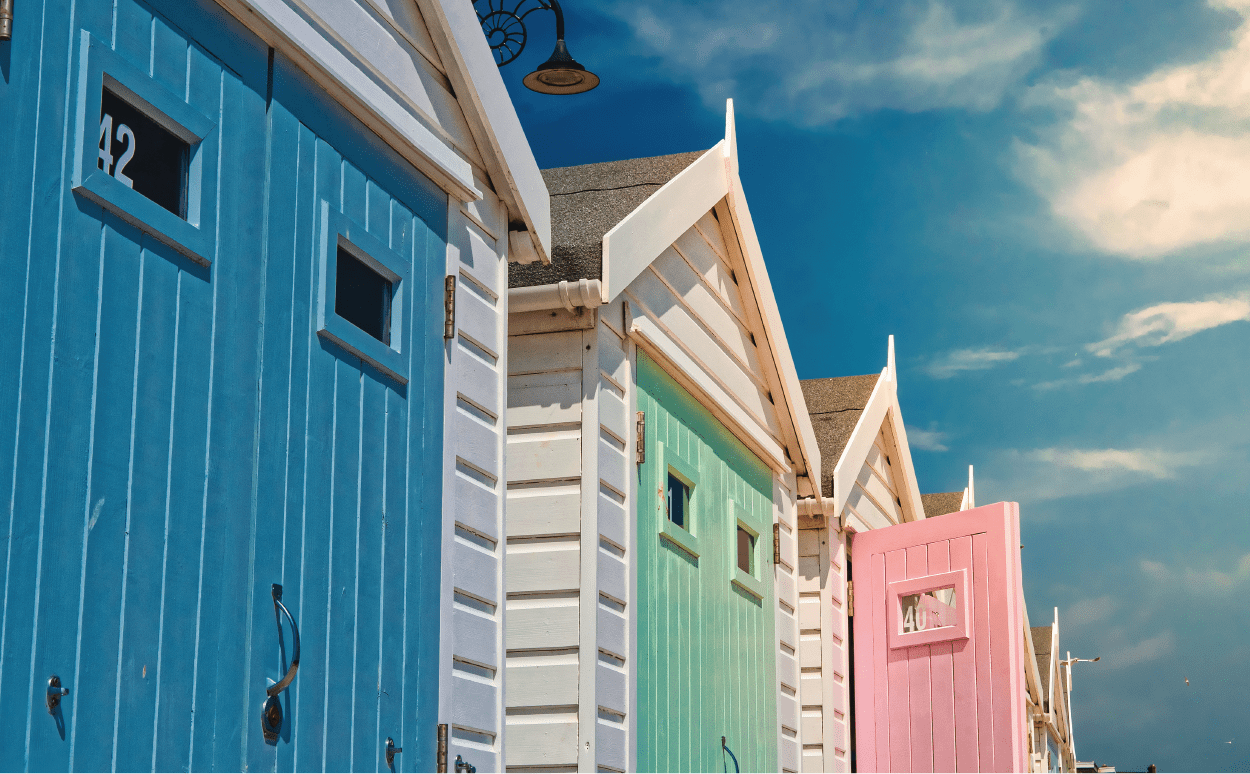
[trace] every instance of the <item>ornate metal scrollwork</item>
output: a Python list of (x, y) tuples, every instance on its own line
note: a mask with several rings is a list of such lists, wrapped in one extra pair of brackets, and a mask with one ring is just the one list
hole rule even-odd
[[(502, 67), (514, 61), (523, 51), (527, 42), (527, 33), (524, 20), (530, 13), (541, 10), (554, 10), (552, 3), (547, 0), (474, 0), (474, 7), (486, 37), (498, 66)], [(558, 15), (558, 21), (563, 22), (562, 18)]]

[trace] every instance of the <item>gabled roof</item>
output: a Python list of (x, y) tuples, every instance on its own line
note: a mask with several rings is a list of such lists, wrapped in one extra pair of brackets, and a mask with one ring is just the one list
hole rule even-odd
[(877, 374), (801, 380), (800, 384), (809, 413), (822, 460), (828, 461), (821, 475), (821, 487), (825, 496), (833, 496), (833, 463), (840, 459), (849, 441), (881, 375)]
[[(1041, 690), (1044, 701), (1048, 702), (1050, 691), (1052, 647), (1052, 634), (1053, 624), (1039, 627), (1030, 627), (1030, 634), (1032, 638), (1041, 685)], [(1048, 705), (1045, 709), (1049, 710)]]
[(698, 152), (615, 161), (542, 170), (542, 175), (550, 193), (552, 225), (552, 261), (551, 265), (531, 264), (512, 264), (509, 268), (509, 286), (513, 288), (538, 286), (582, 279), (603, 279), (603, 237), (665, 184), (705, 153)]
[(921, 498), (926, 518), (931, 518), (961, 511), (965, 492), (947, 492), (942, 493), (921, 494)]

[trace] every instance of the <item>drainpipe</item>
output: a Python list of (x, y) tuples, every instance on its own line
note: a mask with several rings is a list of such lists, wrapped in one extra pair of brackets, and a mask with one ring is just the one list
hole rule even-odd
[(563, 307), (571, 312), (580, 307), (593, 309), (603, 305), (601, 281), (597, 279), (589, 280), (583, 278), (575, 282), (563, 281), (558, 283), (533, 287), (513, 288), (509, 290), (509, 312), (524, 312), (545, 310)]
[(12, 35), (13, 9), (13, 0), (0, 0), (0, 41), (10, 40)]
[(844, 532), (847, 526), (845, 516), (837, 516), (837, 502), (835, 498), (829, 497), (815, 497), (811, 498), (801, 498), (797, 500), (797, 513), (801, 516), (826, 516), (827, 522), (831, 514), (834, 518), (829, 525), (839, 532)]

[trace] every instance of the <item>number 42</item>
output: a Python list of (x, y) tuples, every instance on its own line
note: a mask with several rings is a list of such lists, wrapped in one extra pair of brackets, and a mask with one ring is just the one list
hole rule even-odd
[(109, 114), (104, 114), (101, 121), (99, 139), (100, 143), (99, 158), (99, 166), (105, 173), (114, 177), (128, 187), (133, 189), (133, 182), (131, 178), (125, 175), (123, 171), (135, 154), (135, 138), (132, 130), (126, 124), (119, 124), (117, 128), (117, 139), (127, 144), (114, 169), (114, 158), (111, 152), (113, 140), (113, 117)]

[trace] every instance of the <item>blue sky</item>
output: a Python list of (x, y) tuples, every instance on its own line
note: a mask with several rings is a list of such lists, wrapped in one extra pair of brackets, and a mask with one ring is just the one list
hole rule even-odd
[(1061, 649), (1103, 661), (1076, 667), (1073, 696), (1078, 756), (1130, 770), (1250, 771), (1250, 317), (1250, 0), (913, 1), (775, 0), (568, 2), (568, 41), (572, 55), (603, 78), (600, 89), (572, 98), (526, 92), (519, 80), (551, 52), (551, 14), (533, 14), (528, 50), (502, 71), (541, 167), (550, 167), (705, 149), (722, 137), (725, 97), (735, 98), (742, 177), (801, 378), (872, 373), (884, 366), (887, 334), (896, 335), (902, 404), (922, 492), (962, 489), (968, 464), (976, 465), (978, 502), (1014, 500), (1021, 504), (1026, 597), (1033, 625), (1045, 624), (1060, 609)]

